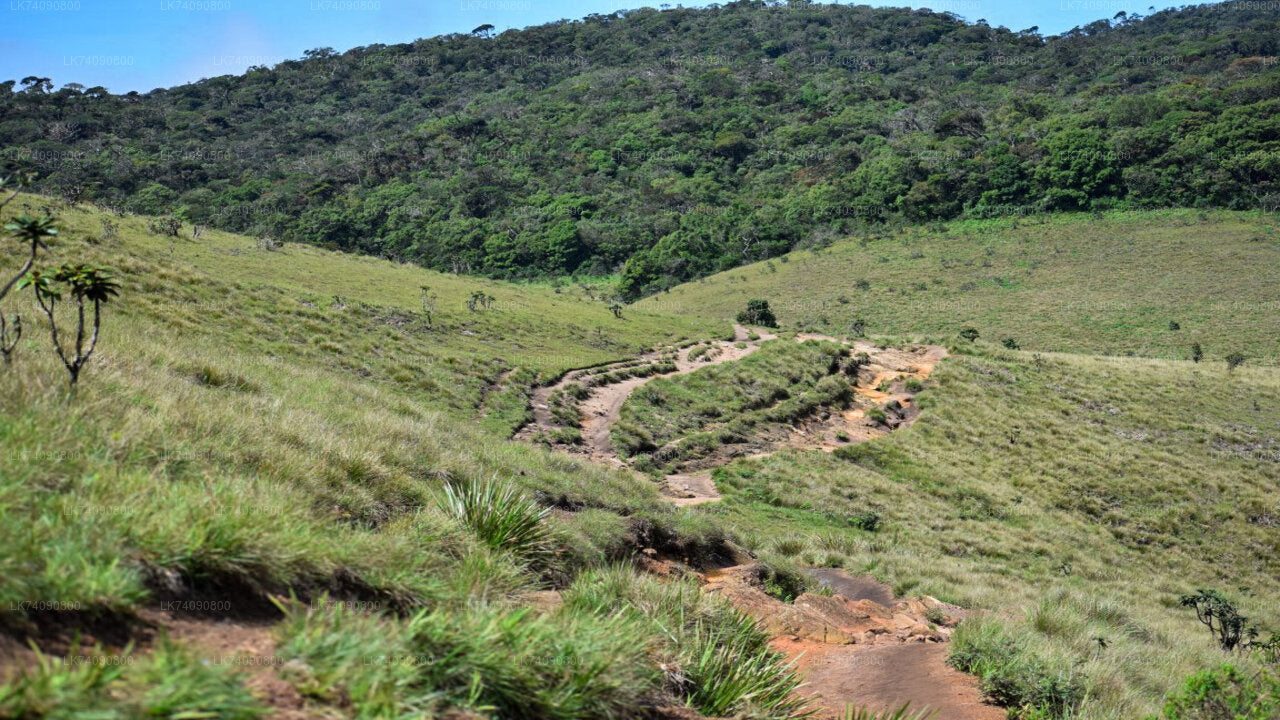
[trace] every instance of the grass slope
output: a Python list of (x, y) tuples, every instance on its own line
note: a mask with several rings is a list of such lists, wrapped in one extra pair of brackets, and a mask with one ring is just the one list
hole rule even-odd
[[(616, 320), (604, 305), (552, 290), (470, 281), (394, 264), (287, 245), (275, 252), (260, 250), (250, 239), (218, 233), (177, 241), (149, 234), (144, 217), (112, 217), (90, 208), (57, 208), (63, 223), (51, 263), (73, 258), (114, 268), (123, 290), (107, 308), (102, 344), (73, 396), (26, 292), (6, 298), (5, 312), (23, 312), (28, 328), (13, 364), (0, 371), (0, 578), (0, 624), (12, 637), (72, 637), (82, 628), (127, 628), (135, 614), (160, 598), (215, 599), (234, 617), (259, 611), (264, 593), (302, 596), (278, 629), (278, 664), (295, 658), (307, 670), (286, 677), (322, 713), (368, 717), (440, 712), (449, 707), (507, 707), (533, 692), (529, 713), (547, 717), (610, 717), (692, 696), (669, 685), (656, 667), (661, 647), (694, 658), (699, 638), (712, 631), (744, 639), (732, 662), (770, 657), (739, 618), (722, 608), (672, 633), (669, 618), (579, 618), (565, 613), (526, 623), (517, 599), (533, 589), (569, 584), (582, 568), (619, 560), (654, 542), (690, 552), (718, 541), (713, 529), (659, 501), (653, 485), (504, 438), (516, 413), (486, 415), (499, 375), (519, 366), (527, 382), (578, 365), (625, 357), (643, 347), (713, 330), (708, 324), (639, 311)], [(260, 711), (234, 672), (202, 672), (208, 651), (154, 649), (138, 661), (111, 665), (49, 661), (0, 689), (0, 717), (161, 715), (255, 717)], [(546, 504), (577, 509), (543, 521), (548, 549), (532, 562), (442, 509), (441, 489), (496, 480)], [(315, 601), (326, 592), (360, 600), (386, 616), (334, 617), (344, 609)], [(420, 284), (429, 284), (441, 297), (432, 330), (414, 309)], [(471, 313), (462, 303), (477, 287), (499, 298), (491, 309)], [(387, 663), (387, 650), (395, 657), (449, 657), (452, 665)], [(121, 646), (81, 648), (84, 658), (120, 657)], [(27, 196), (19, 202), (37, 210), (48, 201)], [(113, 239), (102, 239), (103, 222), (116, 225)], [(524, 654), (507, 656), (494, 649), (517, 646)], [(715, 691), (714, 677), (703, 677), (703, 690)]]
[[(783, 326), (847, 333), (852, 322), (862, 318), (873, 334), (922, 334), (951, 340), (963, 326), (972, 325), (992, 341), (1011, 336), (1025, 349), (1188, 359), (1192, 343), (1201, 343), (1207, 358), (1220, 362), (1229, 353), (1242, 352), (1257, 364), (1280, 362), (1280, 295), (1280, 231), (1273, 215), (1178, 210), (1036, 217), (1019, 220), (967, 221), (844, 242), (721, 273), (639, 302), (636, 307), (725, 321), (732, 318), (753, 298), (768, 299)], [(1171, 320), (1182, 329), (1170, 330)]]
[[(889, 436), (829, 453), (788, 451), (757, 460), (740, 460), (715, 472), (725, 502), (705, 510), (765, 555), (876, 573), (904, 593), (925, 593), (966, 606), (993, 610), (996, 616), (966, 641), (988, 655), (1007, 653), (1001, 638), (1009, 638), (1022, 658), (1038, 657), (1045, 671), (1009, 683), (1029, 693), (1045, 677), (1069, 684), (1085, 703), (1076, 718), (1134, 718), (1158, 711), (1162, 698), (1190, 673), (1225, 661), (1190, 611), (1178, 606), (1179, 595), (1203, 586), (1223, 590), (1264, 628), (1280, 628), (1280, 548), (1275, 529), (1280, 510), (1280, 373), (1272, 367), (1226, 369), (1180, 361), (1013, 352), (982, 343), (943, 362), (918, 400), (923, 411), (916, 423)], [(876, 533), (857, 529), (870, 512), (882, 519)], [(1242, 656), (1231, 658), (1257, 670), (1256, 662)]]

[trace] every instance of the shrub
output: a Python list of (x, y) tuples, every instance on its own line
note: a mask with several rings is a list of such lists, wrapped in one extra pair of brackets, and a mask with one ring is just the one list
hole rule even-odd
[(1248, 640), (1258, 635), (1256, 627), (1249, 625), (1247, 617), (1240, 615), (1234, 603), (1215, 590), (1209, 589), (1199, 589), (1196, 593), (1182, 596), (1179, 603), (1184, 607), (1193, 608), (1200, 622), (1206, 625), (1211, 634), (1223, 650), (1232, 651)]
[(486, 482), (473, 482), (445, 485), (440, 502), (442, 508), (472, 530), (484, 543), (497, 550), (506, 551), (526, 559), (538, 557), (548, 551), (550, 534), (544, 520), (550, 510), (525, 497), (516, 487), (494, 480)]
[(1273, 673), (1247, 674), (1229, 664), (1225, 664), (1218, 668), (1194, 674), (1188, 678), (1181, 690), (1172, 695), (1165, 704), (1162, 716), (1163, 720), (1269, 720), (1280, 716), (1280, 678)]
[(867, 532), (876, 532), (880, 527), (882, 518), (879, 514), (873, 511), (867, 511), (849, 517), (848, 521), (851, 526)]
[(1227, 355), (1225, 359), (1227, 363), (1228, 370), (1234, 370), (1245, 362), (1246, 358), (1242, 353), (1234, 352)]
[(1002, 344), (1006, 349), (1016, 350), (1020, 349), (1020, 345), (1015, 339), (1010, 337), (1007, 337), (1002, 340)]
[(767, 300), (757, 299), (748, 301), (746, 309), (737, 315), (737, 321), (744, 324), (759, 325), (769, 327), (778, 327), (776, 317), (771, 309)]
[(807, 590), (806, 576), (799, 566), (790, 560), (774, 559), (762, 562), (759, 574), (759, 578), (763, 584), (766, 594), (788, 603), (792, 602)]
[(1202, 360), (1204, 355), (1202, 347), (1199, 343), (1193, 343), (1191, 350), (1191, 358), (1193, 362), (1198, 363)]

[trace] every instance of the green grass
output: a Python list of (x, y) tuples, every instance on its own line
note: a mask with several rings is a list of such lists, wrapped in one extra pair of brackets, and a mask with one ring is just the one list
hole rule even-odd
[[(27, 330), (12, 366), (0, 369), (0, 506), (0, 623), (20, 637), (52, 623), (71, 632), (80, 624), (123, 622), (175, 583), (181, 592), (227, 592), (232, 614), (253, 609), (265, 593), (314, 597), (328, 591), (358, 597), (400, 615), (385, 622), (405, 623), (419, 607), (445, 608), (411, 637), (417, 653), (429, 642), (446, 654), (453, 633), (469, 627), (490, 643), (523, 643), (522, 627), (505, 628), (516, 598), (533, 589), (568, 583), (583, 568), (632, 556), (637, 528), (701, 552), (721, 536), (660, 501), (655, 487), (618, 472), (505, 439), (526, 411), (531, 383), (573, 367), (629, 357), (646, 348), (725, 328), (637, 311), (618, 321), (601, 304), (552, 290), (454, 278), (396, 264), (286, 245), (276, 252), (261, 251), (251, 239), (215, 233), (176, 241), (147, 234), (145, 218), (117, 218), (119, 234), (108, 242), (93, 237), (104, 214), (82, 208), (60, 211), (65, 222), (50, 262), (74, 259), (111, 267), (123, 285), (121, 298), (107, 306), (102, 340), (74, 395), (25, 294), (6, 297), (4, 311), (27, 315)], [(639, 702), (625, 687), (657, 666), (634, 658), (649, 639), (621, 633), (607, 622), (574, 624), (540, 627), (530, 651), (582, 652), (581, 670), (562, 677), (563, 667), (486, 664), (459, 667), (449, 678), (413, 671), (411, 693), (446, 707), (538, 691), (540, 707), (579, 708), (566, 716), (591, 717)], [(445, 487), (481, 487), (496, 480), (528, 499), (539, 518), (552, 505), (580, 510), (537, 521), (548, 545), (535, 567), (495, 535), (493, 524), (458, 519), (436, 504)], [(28, 709), (82, 685), (84, 699), (69, 702), (131, 717), (141, 692), (125, 678), (95, 678), (60, 669), (8, 687)], [(344, 662), (367, 661), (381, 652), (376, 629), (353, 623)], [(393, 678), (374, 678), (352, 712), (371, 718), (396, 705), (381, 688)], [(430, 284), (441, 297), (430, 329), (415, 305), (420, 284)], [(500, 298), (493, 308), (471, 314), (462, 300), (476, 286)], [(475, 699), (466, 685), (475, 672), (498, 688)], [(182, 667), (164, 664), (160, 684), (185, 678)], [(349, 706), (345, 695), (312, 698), (319, 705)], [(600, 657), (621, 651), (627, 662), (598, 663)], [(494, 608), (466, 615), (465, 606)], [(23, 197), (37, 208), (47, 200)], [(63, 615), (41, 615), (55, 605)]]
[(784, 327), (846, 334), (854, 320), (865, 319), (870, 333), (954, 339), (963, 327), (970, 324), (992, 343), (1009, 336), (1027, 350), (1189, 359), (1192, 343), (1202, 343), (1208, 361), (1221, 365), (1228, 354), (1241, 351), (1251, 364), (1280, 362), (1280, 325), (1273, 321), (1280, 311), (1275, 289), (1280, 283), (1280, 223), (1263, 214), (1175, 210), (1151, 212), (1121, 212), (949, 223), (945, 232), (916, 227), (896, 234), (844, 241), (817, 251), (796, 251), (778, 260), (735, 268), (639, 302), (635, 307), (723, 321), (731, 320), (752, 299), (767, 299)]
[(229, 666), (204, 662), (191, 653), (167, 642), (161, 642), (152, 653), (140, 657), (129, 652), (109, 653), (100, 648), (73, 649), (63, 658), (41, 656), (35, 665), (24, 669), (15, 680), (0, 686), (0, 716), (8, 718), (100, 718), (104, 720), (129, 720), (140, 717), (187, 718), (224, 718), (228, 720), (251, 720), (265, 716), (265, 708), (243, 687), (240, 675)]
[[(993, 613), (960, 632), (955, 661), (980, 676), (990, 693), (1026, 710), (1095, 720), (1151, 716), (1185, 693), (1233, 678), (1183, 680), (1229, 661), (1249, 678), (1262, 671), (1256, 655), (1224, 656), (1178, 597), (1199, 587), (1219, 589), (1265, 629), (1280, 629), (1280, 548), (1275, 533), (1280, 466), (1280, 376), (1267, 359), (1276, 346), (1274, 238), (1256, 215), (1173, 212), (1055, 219), (1044, 224), (977, 223), (856, 243), (776, 263), (783, 287), (717, 276), (628, 309), (621, 321), (579, 287), (491, 283), (289, 245), (267, 252), (251, 239), (211, 232), (197, 241), (149, 235), (144, 217), (117, 218), (119, 235), (97, 242), (102, 212), (70, 209), (50, 262), (85, 261), (115, 268), (124, 291), (107, 309), (103, 339), (74, 396), (25, 293), (3, 302), (29, 319), (14, 365), (0, 370), (0, 621), (9, 635), (124, 621), (173, 583), (192, 592), (236, 588), (237, 611), (269, 594), (298, 596), (277, 628), (281, 673), (320, 714), (373, 718), (463, 708), (505, 716), (625, 717), (637, 709), (686, 702), (707, 712), (782, 718), (799, 712), (784, 691), (799, 680), (752, 624), (685, 581), (664, 583), (625, 567), (642, 547), (698, 563), (733, 541), (758, 553), (774, 595), (795, 597), (799, 566), (841, 566), (879, 576), (903, 594), (924, 594)], [(715, 470), (724, 502), (676, 511), (643, 478), (506, 439), (527, 414), (530, 387), (567, 369), (634, 357), (646, 348), (719, 337), (748, 297), (768, 297), (786, 326), (831, 327), (866, 316), (873, 332), (939, 336), (954, 349), (918, 395), (919, 421), (886, 437), (826, 453), (787, 451)], [(625, 406), (624, 419), (659, 445), (705, 448), (792, 422), (826, 394), (834, 345), (782, 339), (741, 361), (651, 383)], [(160, 644), (137, 649), (133, 666), (44, 664), (0, 687), (0, 715), (126, 717), (194, 711), (252, 718), (259, 710), (237, 674), (203, 665), (199, 649)], [(525, 608), (531, 590), (564, 589), (564, 606), (538, 615)], [(450, 513), (444, 488), (510, 490), (509, 501), (477, 495)], [(380, 612), (315, 607), (324, 594), (373, 600)], [(478, 288), (498, 298), (493, 308), (469, 312), (464, 300)], [(1171, 359), (1193, 340), (1206, 346), (1205, 363)], [(652, 370), (641, 365), (603, 370), (584, 384)], [(429, 327), (418, 297), (424, 283), (439, 297)], [(1161, 358), (1093, 357), (1052, 351), (1129, 352)], [(1230, 373), (1221, 357), (1230, 347), (1251, 357)], [(965, 323), (982, 329), (976, 344), (954, 338)], [(921, 274), (927, 290), (902, 293), (903, 281)], [(1001, 337), (1016, 337), (1024, 352), (1000, 348)], [(962, 274), (999, 275), (990, 287)]]

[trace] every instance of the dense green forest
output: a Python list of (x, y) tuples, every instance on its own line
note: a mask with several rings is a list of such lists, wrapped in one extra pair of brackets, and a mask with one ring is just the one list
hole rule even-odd
[(685, 280), (887, 224), (1040, 212), (1171, 206), (1276, 209), (1280, 204), (1280, 23), (1271, 9), (1247, 0), (1103, 20), (1052, 38), (929, 11), (744, 0), (706, 9), (638, 9), (491, 35), (486, 31), (347, 50), (313, 49), (302, 59), (169, 89), (123, 95), (37, 77), (0, 84), (0, 170), (34, 170), (39, 190), (141, 213), (174, 213), (188, 222), (417, 262), (431, 268), (507, 278), (621, 274), (620, 292), (631, 299)]

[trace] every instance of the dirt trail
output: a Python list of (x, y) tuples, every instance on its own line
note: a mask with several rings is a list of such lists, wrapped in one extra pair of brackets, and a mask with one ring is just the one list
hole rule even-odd
[[(734, 325), (734, 340), (693, 345), (675, 350), (669, 348), (655, 349), (634, 359), (566, 373), (556, 384), (536, 389), (532, 397), (533, 421), (516, 433), (516, 439), (530, 440), (559, 428), (552, 405), (557, 392), (576, 384), (589, 387), (587, 398), (577, 402), (573, 409), (579, 417), (581, 444), (558, 446), (560, 450), (618, 467), (626, 467), (612, 445), (611, 432), (628, 397), (639, 388), (655, 379), (690, 373), (704, 367), (740, 360), (758, 350), (764, 342), (776, 339), (776, 334)], [(871, 420), (866, 408), (856, 407), (809, 420), (791, 429), (790, 436), (768, 444), (767, 452), (758, 452), (746, 457), (763, 457), (779, 449), (818, 449), (829, 452), (841, 446), (878, 437), (912, 421), (918, 413), (912, 402), (914, 393), (906, 388), (909, 379), (926, 380), (947, 351), (937, 346), (882, 347), (867, 341), (847, 342), (831, 336), (812, 333), (798, 333), (795, 341), (820, 340), (840, 343), (865, 356), (866, 364), (859, 370), (855, 393), (883, 410), (884, 418)], [(710, 476), (713, 468), (737, 459), (730, 455), (707, 458), (697, 466), (666, 476), (662, 491), (673, 503), (684, 506), (701, 504), (721, 499)], [(611, 372), (624, 373), (649, 369), (662, 363), (670, 363), (671, 370), (599, 384), (597, 378)]]
[(1002, 709), (985, 703), (976, 679), (952, 668), (945, 663), (952, 626), (967, 614), (964, 610), (929, 597), (898, 599), (890, 587), (868, 576), (855, 576), (843, 570), (814, 568), (809, 571), (831, 594), (803, 594), (789, 604), (766, 594), (762, 588), (757, 564), (744, 564), (705, 573), (704, 591), (720, 595), (743, 612), (754, 617), (773, 637), (770, 645), (793, 661), (806, 680), (799, 693), (809, 698), (821, 718), (843, 718), (848, 705), (880, 711), (896, 709), (909, 702), (914, 711), (933, 711), (935, 720), (999, 720), (1006, 717)]
[(1001, 720), (1007, 716), (1003, 710), (985, 702), (975, 679), (946, 665), (947, 645), (934, 643), (907, 643), (869, 647), (795, 642), (785, 639), (774, 640), (773, 647), (795, 659), (797, 667), (805, 676), (807, 685), (798, 692), (810, 698), (820, 717), (842, 718), (846, 706), (851, 705), (879, 712), (894, 710), (909, 702), (913, 711), (932, 711), (934, 720)]

